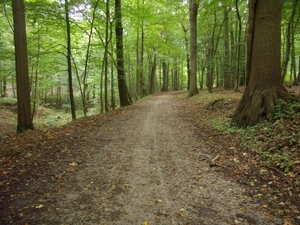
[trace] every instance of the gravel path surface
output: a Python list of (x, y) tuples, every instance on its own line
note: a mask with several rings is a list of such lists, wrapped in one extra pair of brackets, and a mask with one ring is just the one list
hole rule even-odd
[[(63, 157), (48, 160), (45, 167), (39, 167), (36, 178), (20, 179), (18, 183), (19, 187), (15, 189), (3, 188), (10, 196), (5, 198), (0, 214), (0, 224), (80, 224), (135, 225), (208, 225), (256, 224), (260, 225), (283, 224), (280, 220), (267, 214), (259, 204), (252, 202), (250, 197), (245, 194), (246, 186), (242, 186), (227, 178), (215, 169), (210, 168), (207, 161), (202, 158), (206, 148), (205, 155), (210, 147), (206, 145), (206, 140), (198, 140), (194, 134), (194, 127), (185, 117), (182, 101), (177, 99), (175, 94), (160, 94), (142, 102), (126, 108), (106, 120), (100, 125), (71, 137), (66, 136), (60, 152), (66, 152)], [(56, 144), (49, 149), (56, 149), (60, 146)], [(203, 132), (210, 132), (203, 126)], [(208, 158), (215, 156), (208, 154)]]

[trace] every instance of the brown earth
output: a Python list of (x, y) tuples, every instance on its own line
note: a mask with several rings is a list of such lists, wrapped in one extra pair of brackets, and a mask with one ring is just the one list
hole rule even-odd
[[(190, 100), (176, 98), (177, 93), (165, 93), (156, 95), (144, 101), (116, 111), (110, 114), (88, 117), (55, 129), (27, 132), (23, 134), (0, 139), (1, 151), (14, 151), (16, 156), (3, 157), (0, 163), (0, 224), (61, 224), (156, 225), (173, 224), (184, 225), (255, 224), (259, 225), (278, 224), (295, 224), (298, 219), (276, 214), (259, 199), (255, 197), (255, 182), (251, 182), (254, 177), (244, 173), (243, 166), (237, 166), (234, 160), (240, 160), (244, 150), (237, 143), (208, 126), (205, 120), (207, 111), (201, 106), (196, 105)], [(228, 104), (237, 104), (233, 102), (228, 100)], [(215, 161), (210, 160), (219, 155)]]

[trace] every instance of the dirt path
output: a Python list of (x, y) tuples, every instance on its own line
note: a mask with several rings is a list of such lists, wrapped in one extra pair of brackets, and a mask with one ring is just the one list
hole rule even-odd
[[(66, 153), (56, 159), (45, 161), (44, 166), (34, 167), (37, 173), (36, 177), (18, 178), (18, 188), (14, 189), (5, 184), (0, 185), (1, 189), (7, 196), (1, 199), (4, 203), (0, 209), (0, 224), (87, 224), (130, 225), (199, 225), (254, 224), (261, 225), (282, 224), (282, 221), (267, 214), (260, 205), (252, 201), (245, 193), (246, 188), (225, 178), (218, 172), (210, 168), (206, 160), (203, 160), (203, 148), (210, 148), (206, 144), (206, 140), (196, 139), (193, 126), (186, 120), (182, 108), (182, 102), (171, 94), (161, 94), (123, 110), (108, 119), (103, 124), (71, 137), (66, 136), (62, 149), (56, 149), (61, 145), (47, 146), (51, 149)], [(203, 126), (203, 132), (208, 132)]]

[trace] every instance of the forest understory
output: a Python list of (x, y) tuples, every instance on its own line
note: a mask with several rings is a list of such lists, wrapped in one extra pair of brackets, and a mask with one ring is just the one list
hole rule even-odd
[[(300, 108), (298, 103), (283, 104), (277, 107), (274, 123), (265, 123), (251, 128), (241, 129), (229, 127), (230, 120), (243, 93), (216, 88), (212, 94), (204, 91), (191, 99), (186, 99), (187, 92), (160, 93), (133, 105), (104, 114), (82, 118), (55, 128), (39, 129), (14, 136), (15, 124), (9, 124), (11, 114), (5, 114), (2, 106), (0, 124), (7, 132), (1, 130), (0, 147), (0, 224), (7, 224), (135, 224), (139, 225), (170, 224), (190, 225), (239, 224), (273, 224), (296, 225), (300, 223), (300, 179), (300, 139)], [(292, 87), (289, 91), (299, 94), (299, 87)], [(6, 106), (13, 112), (15, 106)]]

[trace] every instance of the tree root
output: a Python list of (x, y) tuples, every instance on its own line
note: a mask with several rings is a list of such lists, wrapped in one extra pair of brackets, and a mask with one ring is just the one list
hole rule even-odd
[(265, 166), (272, 170), (276, 172), (284, 178), (289, 185), (290, 186), (289, 193), (292, 197), (292, 195), (291, 190), (295, 189), (293, 187), (293, 185), (291, 181), (288, 177), (286, 177), (284, 173), (280, 170), (275, 167), (267, 165), (266, 163)]

